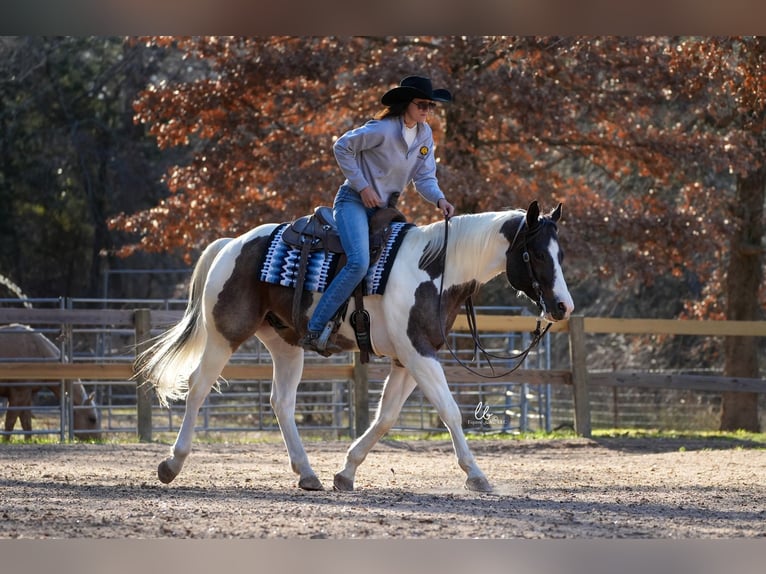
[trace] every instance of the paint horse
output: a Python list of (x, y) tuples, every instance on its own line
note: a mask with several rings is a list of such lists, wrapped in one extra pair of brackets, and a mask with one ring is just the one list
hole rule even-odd
[[(450, 431), (458, 464), (466, 475), (465, 487), (475, 491), (492, 491), (491, 485), (476, 462), (461, 427), (462, 416), (451, 394), (437, 355), (464, 301), (494, 276), (504, 272), (513, 288), (539, 305), (543, 316), (549, 323), (568, 318), (574, 307), (562, 270), (563, 255), (556, 230), (562, 211), (561, 204), (548, 215), (542, 215), (536, 201), (528, 209), (462, 215), (424, 226), (412, 226), (405, 235), (394, 258), (384, 294), (364, 296), (363, 305), (370, 315), (372, 345), (375, 355), (391, 357), (391, 365), (372, 424), (348, 449), (344, 466), (334, 477), (334, 490), (353, 491), (356, 471), (376, 442), (391, 428), (410, 394), (417, 384)], [(253, 334), (261, 340), (273, 358), (273, 377), (270, 400), (277, 419), (293, 471), (299, 475), (298, 487), (311, 491), (323, 488), (309, 462), (294, 419), (297, 389), (302, 376), (304, 351), (297, 343), (319, 295), (306, 291), (302, 294), (300, 328), (292, 323), (293, 289), (260, 280), (259, 271), (277, 224), (264, 224), (234, 239), (222, 237), (208, 246), (197, 262), (191, 280), (189, 301), (182, 319), (136, 359), (139, 372), (153, 384), (162, 404), (185, 399), (185, 414), (170, 456), (158, 465), (158, 478), (168, 484), (179, 474), (191, 450), (195, 422), (200, 408), (234, 351)], [(358, 349), (348, 317), (341, 325), (334, 342), (346, 351)], [(347, 315), (356, 307), (352, 297)]]
[[(32, 432), (32, 413), (31, 409), (35, 396), (44, 388), (50, 390), (60, 402), (62, 386), (58, 383), (29, 383), (17, 381), (1, 381), (0, 386), (0, 397), (5, 397), (8, 402), (5, 420), (4, 439), (8, 441), (18, 419), (21, 420), (22, 429), (28, 433)], [(25, 325), (12, 324), (0, 326), (0, 358), (25, 359), (60, 359), (60, 351), (48, 338)], [(95, 440), (100, 438), (101, 419), (99, 410), (93, 399), (93, 395), (88, 394), (80, 381), (72, 381), (65, 384), (66, 390), (71, 396), (73, 407), (73, 416), (72, 425), (75, 437), (81, 440)], [(32, 434), (26, 434), (25, 439), (30, 440)]]

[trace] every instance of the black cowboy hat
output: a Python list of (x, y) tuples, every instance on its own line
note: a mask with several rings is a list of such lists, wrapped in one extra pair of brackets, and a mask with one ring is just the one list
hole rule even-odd
[(433, 89), (430, 79), (418, 76), (408, 76), (402, 80), (398, 86), (385, 93), (381, 99), (382, 104), (388, 106), (398, 103), (411, 101), (415, 98), (425, 99), (433, 101), (444, 102), (448, 102), (452, 101), (452, 95), (447, 89)]

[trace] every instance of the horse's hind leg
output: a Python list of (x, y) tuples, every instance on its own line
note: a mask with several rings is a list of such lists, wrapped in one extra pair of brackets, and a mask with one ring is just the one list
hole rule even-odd
[(299, 435), (295, 419), (295, 412), (297, 389), (302, 376), (304, 352), (302, 348), (289, 345), (277, 335), (271, 327), (263, 327), (256, 334), (270, 352), (273, 362), (273, 375), (270, 402), (276, 416), (289, 457), (291, 468), (299, 477), (298, 486), (305, 490), (322, 490), (323, 486), (312, 468)]
[(171, 452), (171, 457), (161, 462), (158, 468), (158, 477), (160, 481), (166, 484), (171, 482), (180, 472), (187, 457), (191, 450), (192, 443), (197, 416), (204, 401), (226, 365), (233, 352), (228, 342), (219, 335), (210, 334), (199, 364), (190, 377), (188, 394), (186, 398), (185, 411), (182, 424)]
[(31, 441), (33, 436), (32, 433), (32, 413), (31, 409), (24, 409), (19, 412), (19, 419), (21, 423), (22, 428), (25, 432), (25, 441)]
[(20, 409), (17, 403), (8, 402), (8, 411), (6, 412), (4, 441), (6, 442), (10, 441), (12, 432), (18, 419), (21, 423), (22, 429), (25, 433), (24, 438), (27, 441), (31, 441), (32, 437), (32, 421), (31, 423), (32, 415), (31, 410), (27, 409)]
[(390, 429), (397, 420), (404, 403), (411, 393), (416, 384), (414, 379), (407, 370), (392, 363), (391, 370), (386, 380), (374, 420), (368, 429), (352, 444), (347, 453), (344, 468), (334, 476), (334, 489), (341, 491), (352, 491), (354, 487), (354, 480), (356, 471), (373, 447)]

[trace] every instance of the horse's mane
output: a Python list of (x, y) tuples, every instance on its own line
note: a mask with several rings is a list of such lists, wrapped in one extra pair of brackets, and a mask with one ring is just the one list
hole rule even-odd
[[(524, 216), (524, 210), (510, 210), (499, 212), (486, 212), (474, 214), (466, 214), (453, 217), (449, 222), (449, 236), (446, 256), (447, 260), (481, 268), (484, 260), (483, 256), (488, 254), (488, 249), (493, 243), (504, 239), (500, 232), (501, 228), (506, 221)], [(420, 232), (415, 247), (415, 251), (422, 251), (421, 264), (424, 267), (436, 260), (443, 253), (445, 236), (444, 221), (440, 221), (418, 228)]]

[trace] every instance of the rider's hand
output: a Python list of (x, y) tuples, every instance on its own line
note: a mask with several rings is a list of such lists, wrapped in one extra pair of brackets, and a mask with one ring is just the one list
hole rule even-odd
[(383, 201), (378, 194), (372, 187), (368, 186), (361, 190), (360, 195), (363, 203), (366, 208), (383, 207), (384, 205)]
[(437, 201), (437, 206), (441, 211), (445, 218), (450, 218), (455, 214), (455, 209), (453, 205), (448, 202), (445, 198), (442, 198)]

